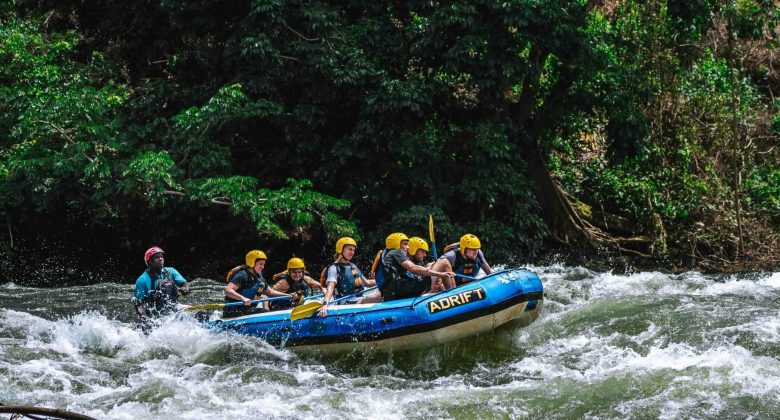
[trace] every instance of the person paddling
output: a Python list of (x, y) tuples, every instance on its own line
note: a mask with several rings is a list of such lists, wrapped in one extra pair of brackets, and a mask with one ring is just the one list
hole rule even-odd
[[(355, 240), (349, 237), (342, 237), (337, 242), (335, 247), (336, 255), (336, 259), (327, 269), (326, 273), (324, 273), (325, 287), (324, 305), (319, 310), (319, 315), (324, 318), (328, 313), (328, 305), (332, 299), (352, 294), (358, 292), (364, 288), (374, 286), (375, 281), (366, 279), (356, 265), (351, 262), (357, 248), (357, 244)], [(351, 300), (346, 303), (353, 303), (357, 302), (357, 297), (354, 302)]]
[[(481, 242), (474, 234), (465, 234), (460, 238), (459, 242), (445, 247), (445, 252), (434, 264), (432, 268), (437, 271), (452, 272), (473, 277), (477, 275), (480, 269), (487, 274), (491, 274), (492, 270), (490, 266), (487, 262), (481, 250)], [(442, 278), (446, 289), (450, 289), (469, 281), (456, 276), (456, 280)]]
[(144, 253), (144, 260), (147, 268), (138, 278), (135, 285), (133, 303), (140, 320), (145, 323), (153, 318), (168, 314), (175, 310), (179, 292), (185, 296), (190, 293), (190, 285), (182, 275), (175, 269), (171, 267), (164, 267), (164, 251), (159, 247), (155, 246), (150, 248)]
[(265, 312), (268, 308), (259, 308), (251, 306), (251, 300), (256, 299), (260, 294), (271, 297), (292, 296), (289, 294), (270, 289), (265, 281), (262, 274), (267, 258), (264, 252), (257, 250), (250, 250), (245, 257), (245, 264), (233, 268), (227, 275), (227, 285), (224, 291), (226, 303), (240, 302), (244, 301), (244, 306), (228, 306), (223, 309), (223, 318), (229, 318), (251, 314)]
[[(427, 255), (430, 249), (426, 240), (420, 237), (412, 237), (409, 241), (409, 245), (408, 254), (411, 261), (416, 265), (421, 267), (432, 268), (434, 262), (426, 262)], [(431, 282), (430, 287), (425, 293), (437, 293), (445, 290), (442, 279), (436, 276), (430, 276), (428, 277)]]
[[(291, 301), (283, 300), (270, 302), (270, 309), (273, 310), (287, 309), (298, 304), (301, 298), (311, 296), (313, 293), (321, 291), (321, 286), (319, 282), (305, 274), (305, 265), (302, 259), (293, 257), (287, 262), (287, 270), (278, 276), (278, 281), (273, 285), (272, 289), (282, 293), (290, 293), (293, 297)], [(273, 278), (277, 278), (276, 274)]]
[[(387, 252), (383, 259), (382, 269), (384, 273), (385, 285), (383, 292), (384, 302), (419, 296), (428, 289), (432, 289), (438, 282), (434, 279), (443, 278), (451, 281), (455, 278), (452, 272), (441, 272), (425, 267), (424, 259), (429, 248), (426, 241), (418, 237), (414, 237), (408, 240), (403, 241), (398, 249)], [(428, 276), (433, 276), (430, 280)]]

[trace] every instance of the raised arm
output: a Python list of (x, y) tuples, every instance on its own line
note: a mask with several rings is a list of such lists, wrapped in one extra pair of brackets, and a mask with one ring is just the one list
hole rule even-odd
[(401, 262), (401, 264), (404, 269), (418, 275), (424, 276), (439, 277), (444, 278), (448, 281), (454, 281), (454, 274), (450, 271), (451, 272), (443, 271), (436, 271), (432, 268), (430, 268), (419, 266), (413, 263), (409, 260)]

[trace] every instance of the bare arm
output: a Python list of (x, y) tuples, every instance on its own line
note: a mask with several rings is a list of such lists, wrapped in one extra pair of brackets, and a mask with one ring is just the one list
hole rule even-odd
[(325, 293), (324, 302), (325, 304), (321, 307), (319, 312), (321, 317), (327, 316), (328, 312), (327, 308), (330, 301), (334, 293), (336, 282), (327, 282), (327, 288)]
[(237, 292), (238, 288), (237, 284), (232, 283), (228, 283), (224, 291), (226, 296), (230, 298), (244, 302), (244, 305), (249, 306), (251, 301), (251, 300), (241, 295)]
[(281, 297), (286, 296), (290, 297), (293, 295), (286, 293), (284, 293), (274, 289), (270, 288), (266, 288), (263, 292), (264, 295), (268, 297)]
[(490, 266), (486, 261), (481, 267), (482, 270), (488, 275), (492, 273), (492, 270)]
[(481, 259), (483, 263), (480, 267), (485, 273), (487, 275), (491, 274), (492, 273), (492, 269), (486, 260), (484, 254), (481, 249), (477, 252), (479, 253), (478, 255), (479, 259)]
[(433, 268), (422, 267), (415, 264), (408, 260), (401, 264), (403, 268), (415, 274), (423, 276), (440, 277), (445, 277), (448, 279), (454, 279), (454, 275), (452, 272), (442, 271), (434, 271)]
[(364, 288), (367, 288), (372, 287), (376, 285), (376, 280), (374, 279), (366, 279), (365, 277), (361, 276), (361, 281)]

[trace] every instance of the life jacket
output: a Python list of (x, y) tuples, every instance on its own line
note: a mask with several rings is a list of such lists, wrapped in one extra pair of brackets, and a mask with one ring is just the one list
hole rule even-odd
[(309, 296), (311, 293), (311, 288), (305, 279), (307, 273), (304, 273), (302, 277), (300, 282), (296, 283), (294, 281), (287, 271), (283, 271), (285, 272), (278, 273), (273, 276), (273, 284), (275, 284), (282, 280), (285, 280), (289, 286), (288, 290), (283, 292), (288, 293), (292, 293), (294, 292), (300, 295)]
[(246, 271), (250, 279), (251, 278), (253, 277), (253, 274), (248, 266), (244, 265), (240, 265), (233, 268), (227, 273), (226, 278), (226, 283), (230, 283), (231, 280), (235, 275), (238, 271), (242, 270)]
[[(238, 285), (238, 293), (252, 300), (255, 296), (246, 296), (244, 292), (245, 290), (254, 286), (256, 282), (261, 283), (257, 293), (261, 293), (267, 286), (264, 287), (265, 281), (261, 275), (257, 275), (247, 265), (239, 265), (230, 270), (227, 274), (225, 282), (230, 283), (234, 276), (242, 270), (247, 274), (243, 279), (239, 280)], [(225, 296), (226, 302), (236, 302), (237, 300)]]
[(442, 251), (442, 255), (450, 251), (451, 250), (459, 250), (460, 247), (459, 242), (457, 242), (445, 246)]
[(147, 271), (147, 274), (150, 278), (153, 284), (151, 295), (151, 302), (154, 309), (159, 312), (162, 312), (170, 308), (176, 304), (178, 300), (178, 289), (174, 281), (170, 277), (170, 275), (164, 267), (161, 271), (162, 278), (152, 279), (152, 273)]
[[(273, 276), (277, 284), (280, 280), (285, 280), (289, 286), (287, 290), (280, 290), (285, 293), (295, 293), (300, 297), (307, 297), (313, 294), (313, 290), (306, 280), (305, 278), (306, 274), (301, 278), (300, 282), (295, 282), (286, 271), (285, 272), (279, 273)], [(279, 300), (270, 302), (269, 305), (270, 310), (276, 310), (287, 309), (293, 306), (293, 302), (289, 300)]]
[[(278, 273), (274, 274), (271, 279), (271, 280), (267, 282), (269, 287), (273, 286), (281, 280), (284, 279), (289, 279), (289, 272), (290, 271), (286, 270), (285, 271)], [(303, 273), (304, 276), (309, 276), (309, 272), (305, 271)]]
[(337, 283), (335, 289), (336, 295), (343, 296), (359, 292), (362, 288), (362, 283), (360, 279), (360, 272), (357, 267), (357, 266), (351, 263), (345, 264), (339, 264), (333, 263), (323, 269), (320, 278), (320, 283), (324, 290), (326, 289), (327, 273), (330, 266), (335, 266), (337, 270)]
[[(482, 262), (478, 251), (476, 259), (472, 260), (470, 259), (466, 259), (460, 251), (460, 247), (459, 243), (454, 243), (446, 246), (445, 247), (442, 254), (443, 255), (450, 251), (455, 251), (455, 255), (456, 257), (455, 262), (452, 266), (453, 272), (464, 275), (473, 276), (479, 272)], [(458, 278), (457, 282), (463, 283), (470, 280), (467, 279)]]
[(376, 279), (376, 284), (381, 291), (384, 285), (385, 279), (383, 269), (383, 259), (387, 252), (387, 249), (383, 249), (378, 252), (376, 256), (372, 265), (371, 273), (370, 277)]
[(284, 271), (279, 273), (277, 273), (273, 275), (268, 283), (269, 287), (272, 287), (280, 281), (280, 280), (285, 279), (289, 279), (289, 274), (287, 270)]
[[(383, 261), (382, 264), (382, 271), (384, 271), (384, 276), (387, 283), (392, 279), (398, 281), (419, 280), (423, 278), (417, 275), (397, 264), (387, 264)], [(382, 261), (387, 256), (387, 252), (384, 252), (384, 254), (382, 257)]]
[[(426, 290), (430, 280), (419, 275), (413, 273), (391, 259), (389, 262), (383, 262), (382, 267), (384, 274), (384, 286), (380, 289), (385, 301), (388, 301), (405, 298), (419, 296)], [(384, 260), (388, 253), (385, 253)]]

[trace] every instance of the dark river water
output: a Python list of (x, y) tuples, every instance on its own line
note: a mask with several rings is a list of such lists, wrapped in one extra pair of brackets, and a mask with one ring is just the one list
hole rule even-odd
[[(132, 285), (110, 283), (48, 289), (28, 288), (0, 281), (0, 404), (33, 405), (65, 409), (101, 419), (250, 418), (274, 419), (313, 418), (335, 419), (352, 418), (392, 419), (401, 418), (489, 419), (548, 418), (778, 418), (780, 411), (780, 273), (756, 273), (714, 277), (693, 272), (677, 275), (649, 271), (625, 275), (557, 265), (531, 268), (542, 280), (548, 295), (540, 318), (528, 326), (509, 324), (490, 334), (426, 350), (386, 354), (351, 354), (327, 357), (299, 356), (288, 350), (274, 348), (255, 338), (204, 329), (187, 316), (169, 320), (146, 335), (135, 328), (135, 317), (130, 304)], [(193, 282), (194, 292), (182, 301), (189, 304), (221, 302), (223, 283), (199, 278)]]

